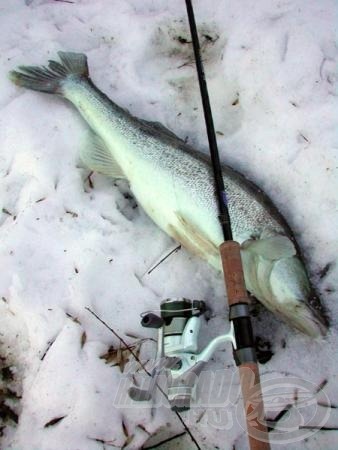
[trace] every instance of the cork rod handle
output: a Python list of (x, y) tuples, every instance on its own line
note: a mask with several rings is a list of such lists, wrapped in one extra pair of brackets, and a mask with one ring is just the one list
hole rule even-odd
[(239, 303), (250, 303), (245, 285), (241, 258), (240, 253), (240, 244), (234, 241), (225, 241), (220, 246), (220, 251), (223, 269), (224, 277), (227, 293), (229, 306)]
[[(269, 450), (268, 433), (264, 416), (264, 407), (260, 382), (259, 369), (256, 362), (251, 361), (242, 363), (239, 366), (240, 379), (244, 408), (246, 416), (247, 428), (250, 447), (251, 450)], [(239, 243), (232, 241), (226, 241), (221, 244), (220, 249), (225, 283), (227, 292), (229, 307), (233, 306), (239, 303), (244, 303), (249, 304), (250, 302), (245, 285)]]

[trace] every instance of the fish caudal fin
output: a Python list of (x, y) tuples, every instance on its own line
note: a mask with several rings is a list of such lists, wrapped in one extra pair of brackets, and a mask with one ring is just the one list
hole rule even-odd
[(82, 77), (88, 77), (88, 68), (86, 55), (80, 53), (66, 52), (58, 52), (61, 62), (49, 61), (48, 67), (28, 66), (18, 66), (19, 71), (11, 71), (9, 74), (11, 81), (17, 85), (33, 90), (53, 94), (55, 93), (62, 94), (62, 86), (64, 82), (69, 76)]

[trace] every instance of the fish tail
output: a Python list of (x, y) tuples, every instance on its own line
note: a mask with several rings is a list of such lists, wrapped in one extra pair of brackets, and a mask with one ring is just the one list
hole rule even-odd
[(48, 63), (48, 67), (42, 66), (18, 66), (19, 71), (12, 71), (8, 74), (11, 81), (17, 85), (33, 90), (53, 94), (63, 94), (63, 87), (64, 83), (69, 77), (76, 78), (87, 78), (89, 74), (88, 71), (87, 58), (85, 54), (79, 53), (58, 51), (58, 53), (61, 63), (56, 61), (50, 60)]

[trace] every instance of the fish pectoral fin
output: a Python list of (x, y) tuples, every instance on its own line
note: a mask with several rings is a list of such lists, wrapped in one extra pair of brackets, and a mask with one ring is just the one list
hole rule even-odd
[(294, 245), (288, 237), (280, 235), (269, 237), (264, 239), (250, 240), (245, 241), (242, 245), (242, 248), (262, 256), (267, 259), (273, 260), (277, 260), (283, 258), (287, 258), (296, 255), (296, 250)]
[(178, 220), (176, 224), (169, 224), (169, 232), (171, 236), (183, 245), (183, 246), (194, 254), (202, 257), (208, 259), (212, 256), (217, 256), (219, 253), (217, 246), (200, 230), (192, 223), (183, 217), (182, 213), (176, 212), (175, 214)]
[(96, 171), (109, 176), (116, 179), (121, 179), (126, 178), (121, 168), (115, 160), (112, 154), (101, 137), (96, 134), (92, 131), (89, 131), (84, 144), (81, 149), (80, 154), (81, 159), (90, 170)]

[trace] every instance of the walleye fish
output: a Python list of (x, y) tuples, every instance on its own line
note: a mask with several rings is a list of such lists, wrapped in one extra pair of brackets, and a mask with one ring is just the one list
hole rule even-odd
[[(159, 227), (193, 253), (203, 258), (220, 271), (221, 265), (218, 247), (223, 242), (214, 192), (214, 182), (209, 158), (193, 149), (162, 125), (138, 119), (114, 103), (94, 86), (89, 77), (86, 55), (68, 52), (58, 52), (61, 62), (49, 61), (48, 67), (20, 66), (18, 71), (10, 71), (10, 78), (15, 84), (33, 90), (60, 95), (74, 104), (91, 128), (91, 139), (81, 152), (82, 161), (91, 169), (115, 178), (125, 178), (140, 205)], [(247, 290), (270, 310), (301, 331), (314, 337), (325, 333), (326, 323), (320, 307), (320, 303), (311, 286), (296, 243), (290, 228), (278, 210), (260, 189), (238, 172), (227, 166), (223, 166), (224, 185), (229, 199), (229, 207), (234, 239), (240, 243)]]

